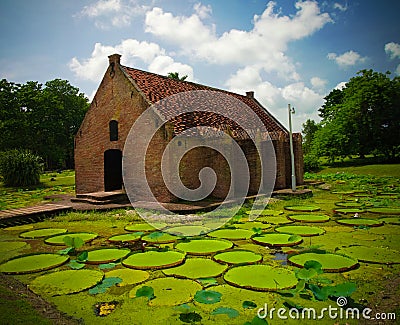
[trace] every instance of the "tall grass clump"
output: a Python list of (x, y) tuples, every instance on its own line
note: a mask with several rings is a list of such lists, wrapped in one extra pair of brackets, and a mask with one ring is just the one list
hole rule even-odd
[(43, 171), (43, 165), (42, 158), (26, 150), (11, 150), (0, 153), (0, 175), (5, 186), (20, 187), (35, 185), (39, 184), (40, 180), (40, 176)]

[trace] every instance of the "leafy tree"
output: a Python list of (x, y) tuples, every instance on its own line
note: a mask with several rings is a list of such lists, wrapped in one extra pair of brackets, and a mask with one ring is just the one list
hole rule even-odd
[(304, 154), (308, 154), (311, 150), (312, 143), (315, 135), (316, 131), (321, 128), (321, 126), (313, 120), (309, 119), (304, 123), (302, 124), (303, 128), (302, 132), (303, 136), (303, 150)]
[(173, 79), (182, 81), (186, 80), (188, 76), (186, 75), (182, 77), (179, 77), (179, 72), (169, 72), (167, 75), (167, 77)]

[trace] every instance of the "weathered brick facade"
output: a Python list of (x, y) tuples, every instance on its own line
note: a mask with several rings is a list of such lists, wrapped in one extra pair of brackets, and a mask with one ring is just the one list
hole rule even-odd
[[(120, 55), (115, 54), (109, 57), (109, 66), (98, 89), (90, 107), (75, 138), (76, 194), (123, 189), (121, 166), (122, 153), (127, 136), (132, 126), (139, 116), (150, 106), (157, 101), (173, 93), (184, 91), (211, 88), (193, 83), (179, 81), (146, 72), (125, 67), (120, 64)], [(229, 190), (231, 179), (229, 167), (225, 158), (213, 149), (202, 147), (191, 150), (180, 162), (180, 174), (183, 184), (189, 188), (194, 189), (200, 185), (198, 173), (203, 167), (211, 167), (218, 176), (217, 185), (212, 193), (214, 197), (222, 198), (226, 196)], [(253, 93), (249, 92), (246, 96), (225, 92), (240, 99), (252, 108), (262, 119), (270, 134), (275, 151), (276, 161), (276, 174), (275, 189), (290, 187), (291, 175), (288, 133), (286, 129), (268, 113), (261, 106), (253, 97)], [(168, 123), (158, 130), (152, 140), (146, 154), (146, 173), (147, 181), (155, 197), (161, 202), (170, 202), (176, 199), (166, 188), (161, 175), (161, 158), (166, 146), (176, 132), (176, 126)], [(250, 167), (250, 183), (249, 194), (257, 194), (260, 184), (260, 161), (253, 143), (249, 140), (240, 140), (239, 144), (245, 154)], [(303, 159), (300, 134), (293, 134), (297, 182), (303, 184)], [(141, 200), (141, 188), (138, 184), (136, 199)]]

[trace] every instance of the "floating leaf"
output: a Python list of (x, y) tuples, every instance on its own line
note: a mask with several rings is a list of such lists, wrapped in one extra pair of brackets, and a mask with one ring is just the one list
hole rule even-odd
[(229, 318), (234, 318), (238, 316), (239, 316), (239, 312), (236, 310), (232, 308), (224, 307), (219, 307), (217, 308), (210, 313), (213, 315), (224, 314), (228, 315)]
[(44, 253), (40, 253), (38, 254), (33, 254), (22, 256), (17, 257), (9, 260), (5, 262), (0, 265), (0, 272), (11, 274), (20, 274), (38, 272), (51, 269), (60, 266), (65, 263), (69, 260), (69, 256), (63, 256), (58, 254)]
[(135, 297), (147, 297), (149, 301), (155, 298), (154, 294), (154, 290), (152, 287), (148, 286), (144, 286), (140, 288), (136, 291)]
[(218, 285), (218, 283), (216, 279), (211, 277), (209, 278), (201, 278), (196, 280), (205, 288), (212, 286)]
[(84, 251), (80, 253), (77, 257), (77, 261), (80, 262), (84, 262), (86, 261), (88, 257), (88, 252), (86, 251)]
[(327, 287), (328, 289), (328, 293), (330, 296), (339, 297), (349, 297), (357, 288), (356, 284), (352, 282), (346, 282), (333, 286)]
[(195, 301), (206, 304), (213, 304), (219, 302), (221, 299), (222, 294), (218, 292), (209, 290), (201, 290), (197, 292), (196, 293), (194, 297)]
[(83, 239), (79, 237), (64, 236), (63, 239), (63, 241), (66, 245), (75, 249), (77, 249), (81, 248), (84, 244), (85, 243)]
[(135, 270), (123, 268), (124, 269), (118, 269), (107, 272), (105, 275), (106, 278), (111, 277), (117, 277), (123, 280), (122, 281), (122, 282), (117, 284), (117, 286), (124, 286), (133, 284), (137, 284), (143, 282), (148, 279), (150, 275), (147, 271), (137, 270)]
[(245, 309), (253, 309), (257, 307), (257, 304), (252, 301), (246, 301), (248, 300), (244, 301), (242, 304), (242, 307)]
[(109, 278), (104, 278), (102, 282), (98, 284), (94, 287), (90, 289), (89, 290), (89, 294), (94, 295), (100, 293), (104, 293), (108, 290), (107, 289), (113, 286), (122, 282), (122, 279), (121, 279), (117, 277), (107, 277)]
[(310, 269), (302, 268), (304, 269), (297, 270), (295, 273), (297, 278), (301, 280), (308, 280), (314, 277), (318, 274), (316, 270), (312, 268)]
[(71, 260), (68, 264), (68, 266), (72, 269), (76, 270), (81, 269), (85, 267), (85, 264), (81, 263), (79, 263), (79, 262), (75, 260)]
[(103, 264), (99, 264), (99, 269), (103, 270), (107, 269), (111, 269), (117, 266), (119, 264), (113, 263), (105, 263)]

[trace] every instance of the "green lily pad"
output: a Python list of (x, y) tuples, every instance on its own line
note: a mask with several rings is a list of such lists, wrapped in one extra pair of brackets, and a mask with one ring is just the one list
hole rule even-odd
[(287, 247), (294, 246), (298, 245), (303, 242), (303, 240), (301, 236), (282, 233), (268, 233), (252, 237), (252, 241), (256, 243), (261, 245), (265, 245), (271, 247)]
[(325, 230), (314, 226), (282, 226), (275, 228), (276, 229), (274, 230), (280, 233), (287, 233), (295, 235), (299, 235), (304, 237), (315, 236), (321, 235), (325, 233)]
[(221, 299), (222, 294), (218, 292), (210, 290), (200, 290), (195, 294), (194, 299), (195, 301), (200, 303), (209, 304), (213, 304), (219, 302)]
[(265, 222), (275, 225), (289, 224), (294, 223), (294, 221), (287, 218), (288, 217), (282, 216), (269, 216), (265, 217), (262, 217), (257, 219), (258, 221)]
[(42, 295), (42, 294), (51, 296), (71, 294), (83, 291), (96, 285), (102, 281), (104, 275), (101, 271), (85, 269), (83, 270), (68, 270), (50, 273), (41, 276), (35, 279), (30, 285), (30, 289), (36, 293)]
[(28, 243), (21, 241), (3, 241), (5, 242), (0, 242), (0, 253), (15, 250), (21, 249), (28, 245), (26, 244)]
[(188, 242), (182, 242), (175, 245), (176, 249), (180, 250), (188, 254), (195, 255), (205, 255), (226, 250), (232, 247), (233, 243), (229, 241), (220, 239), (198, 239), (196, 240), (191, 240)]
[(86, 243), (91, 241), (98, 237), (98, 234), (94, 233), (84, 232), (78, 232), (76, 233), (71, 233), (58, 235), (45, 239), (45, 243), (48, 244), (53, 245), (66, 246), (65, 241), (64, 243), (64, 238), (68, 236), (69, 237), (78, 237), (80, 238)]
[(200, 284), (192, 280), (186, 279), (164, 278), (159, 278), (152, 280), (148, 281), (141, 285), (132, 289), (129, 294), (129, 297), (134, 298), (136, 295), (137, 290), (144, 286), (152, 287), (154, 291), (154, 299), (149, 300), (148, 304), (151, 306), (175, 306), (183, 304), (192, 301), (196, 293), (197, 292), (202, 289)]
[(321, 223), (326, 222), (330, 220), (330, 217), (326, 215), (322, 215), (306, 214), (301, 214), (297, 215), (289, 215), (288, 218), (294, 221), (310, 223)]
[(163, 244), (176, 242), (179, 238), (179, 237), (172, 235), (168, 233), (162, 232), (153, 232), (149, 234), (142, 237), (142, 240), (146, 241), (147, 243), (156, 244)]
[(400, 264), (400, 251), (382, 247), (353, 246), (349, 247), (343, 248), (338, 251), (340, 254), (345, 254), (353, 258), (357, 258), (359, 261), (372, 263), (385, 264)]
[(284, 209), (286, 210), (293, 211), (306, 212), (310, 212), (319, 211), (321, 208), (319, 206), (313, 205), (297, 205), (295, 206), (285, 206)]
[(113, 243), (129, 242), (133, 242), (136, 241), (140, 239), (143, 233), (139, 232), (135, 232), (137, 233), (132, 233), (116, 235), (109, 237), (108, 240), (109, 241)]
[(219, 307), (217, 308), (211, 312), (211, 315), (215, 315), (224, 314), (228, 316), (230, 318), (234, 318), (238, 316), (239, 316), (239, 312), (236, 310), (232, 308), (226, 307)]
[(21, 274), (38, 272), (51, 269), (62, 265), (68, 261), (70, 257), (56, 254), (46, 253), (40, 254), (32, 254), (18, 257), (11, 259), (0, 265), (0, 272), (10, 274)]
[(149, 276), (150, 276), (148, 272), (146, 271), (140, 270), (128, 269), (122, 268), (124, 269), (118, 269), (110, 271), (106, 273), (105, 274), (105, 278), (116, 277), (122, 279), (122, 282), (117, 284), (117, 286), (125, 286), (134, 284), (138, 284), (147, 280), (148, 280)]
[(359, 208), (339, 208), (332, 210), (335, 212), (333, 213), (344, 214), (354, 214), (358, 213), (358, 214), (367, 212), (366, 211), (366, 210)]
[(251, 230), (256, 229), (260, 229), (264, 230), (273, 227), (269, 224), (257, 221), (252, 221), (254, 222), (248, 222), (236, 224), (234, 225), (236, 229), (237, 228)]
[(130, 253), (130, 249), (124, 248), (120, 249), (116, 248), (103, 248), (105, 249), (100, 249), (89, 251), (88, 252), (88, 256), (86, 260), (86, 263), (91, 264), (100, 264), (113, 262), (121, 259), (128, 255)]
[(228, 265), (222, 265), (212, 260), (204, 258), (191, 258), (186, 260), (184, 264), (177, 267), (167, 269), (163, 270), (163, 273), (168, 276), (172, 276), (186, 278), (195, 279), (202, 278), (217, 277), (221, 275), (226, 269)]
[(146, 232), (155, 231), (163, 228), (168, 225), (164, 223), (158, 223), (153, 225), (146, 223), (136, 223), (132, 224), (126, 225), (124, 229), (127, 231), (136, 232), (142, 232), (140, 231)]
[(59, 234), (66, 233), (67, 231), (67, 229), (50, 228), (44, 228), (42, 229), (38, 229), (24, 232), (19, 235), (20, 237), (30, 239), (40, 238), (52, 236)]
[(322, 269), (326, 272), (343, 272), (348, 271), (357, 267), (358, 265), (358, 261), (350, 257), (340, 255), (331, 253), (307, 252), (306, 253), (302, 253), (291, 256), (288, 258), (288, 262), (298, 267), (303, 267), (306, 262), (311, 260), (319, 262), (322, 266)]
[(218, 229), (214, 231), (213, 231), (208, 234), (208, 236), (216, 238), (234, 240), (241, 240), (250, 238), (254, 233), (253, 231), (245, 229)]
[(378, 220), (380, 220), (387, 224), (398, 225), (400, 225), (400, 217), (385, 217), (380, 219)]
[(122, 262), (123, 265), (129, 268), (140, 269), (158, 269), (171, 267), (176, 266), (182, 264), (185, 258), (185, 254), (179, 252), (171, 251), (160, 252), (156, 251), (145, 251), (147, 252), (133, 254), (129, 256), (124, 260)]
[(231, 265), (238, 264), (253, 264), (262, 261), (262, 255), (256, 253), (251, 251), (241, 250), (234, 250), (230, 251), (219, 253), (213, 256), (213, 259), (218, 262), (223, 263), (227, 263)]
[(280, 215), (284, 213), (284, 211), (280, 210), (270, 210), (268, 209), (260, 210), (252, 209), (254, 210), (250, 210), (246, 211), (246, 213), (252, 215), (269, 216), (276, 216)]
[(225, 281), (233, 286), (260, 291), (272, 291), (294, 287), (298, 281), (293, 271), (285, 268), (274, 267), (267, 265), (247, 265), (245, 266), (239, 266), (232, 268), (225, 273), (224, 278)]
[(347, 208), (362, 208), (370, 206), (372, 206), (372, 204), (368, 203), (351, 202), (345, 201), (343, 202), (335, 202), (335, 205), (340, 207)]
[(394, 208), (396, 207), (391, 208), (387, 207), (377, 207), (375, 208), (369, 208), (368, 207), (367, 212), (372, 213), (380, 214), (395, 215), (400, 215), (400, 208)]
[(339, 224), (350, 226), (359, 226), (378, 227), (383, 225), (385, 223), (381, 220), (361, 218), (352, 218), (350, 219), (340, 219), (335, 221)]
[(167, 227), (164, 231), (177, 236), (181, 236), (185, 237), (196, 236), (208, 233), (211, 229), (207, 227), (202, 226), (190, 225), (182, 225), (184, 226), (179, 226), (168, 228)]
[(29, 224), (25, 224), (27, 225), (21, 225), (9, 227), (3, 229), (3, 230), (10, 231), (26, 231), (32, 229), (33, 229), (33, 225)]

